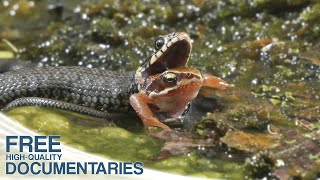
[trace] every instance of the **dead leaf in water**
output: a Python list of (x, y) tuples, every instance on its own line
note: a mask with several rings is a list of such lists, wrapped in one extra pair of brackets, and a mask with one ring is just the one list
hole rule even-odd
[(300, 59), (301, 58), (312, 63), (312, 64), (320, 66), (320, 55), (319, 51), (314, 50), (316, 51), (311, 51), (300, 53), (299, 57), (300, 55)]
[(205, 140), (201, 139), (197, 139), (196, 137), (190, 136), (190, 134), (174, 131), (168, 131), (162, 130), (164, 131), (156, 132), (151, 132), (150, 130), (150, 135), (155, 137), (161, 140), (165, 141), (165, 143), (160, 153), (157, 157), (153, 158), (156, 160), (161, 160), (171, 156), (175, 156), (184, 154), (188, 152), (192, 149), (194, 148), (205, 147), (211, 147), (215, 146), (215, 145), (212, 139)]
[(278, 136), (267, 133), (249, 133), (241, 131), (236, 130), (234, 131), (229, 131), (222, 139), (221, 137), (221, 141), (225, 143), (230, 147), (246, 151), (255, 152), (257, 152), (262, 149), (267, 149), (272, 147), (276, 144), (278, 144)]

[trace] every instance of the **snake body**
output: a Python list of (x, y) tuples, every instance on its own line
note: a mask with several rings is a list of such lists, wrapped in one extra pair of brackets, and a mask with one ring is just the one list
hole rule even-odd
[(127, 112), (131, 107), (129, 101), (129, 96), (137, 91), (136, 85), (133, 78), (135, 72), (118, 72), (92, 68), (92, 69), (81, 67), (43, 67), (41, 68), (29, 68), (12, 71), (0, 74), (0, 110), (5, 111), (18, 106), (29, 105), (34, 105), (45, 106), (74, 111), (86, 114), (102, 117), (108, 116), (110, 115), (102, 112)]
[(16, 107), (30, 105), (43, 106), (73, 111), (94, 116), (111, 118), (115, 116), (111, 113), (123, 112), (128, 113), (132, 108), (129, 101), (131, 95), (140, 92), (141, 88), (145, 86), (146, 80), (149, 76), (163, 72), (169, 68), (176, 68), (183, 67), (187, 64), (191, 49), (191, 38), (185, 33), (182, 32), (178, 33), (171, 33), (167, 35), (161, 36), (155, 41), (155, 51), (153, 55), (145, 60), (145, 62), (134, 72), (117, 72), (95, 68), (75, 67), (42, 67), (26, 68), (0, 73), (0, 111), (6, 111)]

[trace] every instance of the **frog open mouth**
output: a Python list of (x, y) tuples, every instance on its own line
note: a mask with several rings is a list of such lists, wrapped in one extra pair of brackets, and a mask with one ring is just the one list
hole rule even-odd
[(191, 41), (190, 37), (185, 33), (173, 33), (168, 36), (173, 36), (166, 41), (162, 46), (162, 47), (158, 49), (156, 53), (154, 53), (151, 57), (147, 59), (137, 71), (137, 75), (141, 77), (141, 78), (145, 78), (151, 75), (164, 72), (168, 69), (183, 67), (187, 64), (191, 51), (192, 48)]

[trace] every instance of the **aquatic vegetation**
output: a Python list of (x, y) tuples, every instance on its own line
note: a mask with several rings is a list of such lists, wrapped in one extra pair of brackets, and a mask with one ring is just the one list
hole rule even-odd
[[(41, 133), (62, 133), (65, 142), (84, 150), (122, 160), (141, 160), (150, 167), (173, 172), (198, 176), (222, 178), (241, 178), (286, 177), (314, 179), (319, 175), (320, 163), (319, 159), (320, 88), (320, 22), (320, 3), (315, 0), (247, 0), (207, 1), (203, 0), (177, 1), (128, 1), (108, 0), (76, 2), (71, 0), (64, 4), (54, 5), (49, 10), (45, 1), (7, 0), (0, 2), (0, 39), (6, 39), (20, 51), (15, 52), (4, 42), (0, 40), (0, 53), (4, 58), (30, 61), (39, 66), (50, 66), (73, 65), (127, 71), (134, 70), (148, 57), (152, 54), (153, 44), (158, 35), (174, 31), (186, 31), (193, 40), (193, 51), (188, 65), (218, 76), (235, 85), (235, 88), (227, 92), (216, 92), (214, 97), (203, 88), (200, 99), (194, 102), (190, 111), (185, 118), (183, 127), (179, 129), (182, 133), (176, 136), (184, 139), (176, 150), (172, 145), (175, 139), (170, 136), (156, 134), (152, 137), (146, 135), (139, 122), (132, 119), (111, 123), (54, 110), (39, 108), (19, 108), (8, 112), (9, 116)], [(50, 115), (45, 121), (41, 121), (44, 111)], [(123, 145), (131, 146), (123, 153)], [(203, 145), (198, 148), (197, 143)], [(52, 126), (53, 123), (61, 126)]]

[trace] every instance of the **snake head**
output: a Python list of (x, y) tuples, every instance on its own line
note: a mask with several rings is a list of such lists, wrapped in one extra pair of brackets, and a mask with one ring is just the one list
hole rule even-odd
[(140, 68), (136, 71), (135, 78), (138, 85), (139, 89), (143, 86), (145, 86), (146, 78), (152, 75), (164, 72), (168, 69), (184, 67), (187, 63), (191, 52), (192, 47), (191, 40), (188, 34), (181, 32), (177, 32), (166, 35), (158, 37), (155, 42), (155, 53), (144, 62)]

